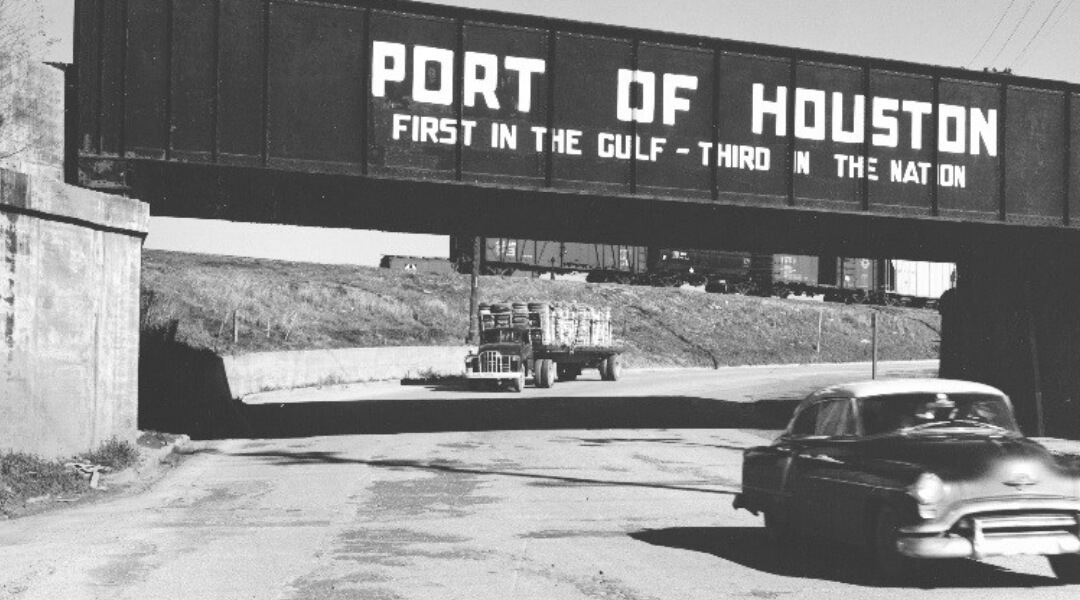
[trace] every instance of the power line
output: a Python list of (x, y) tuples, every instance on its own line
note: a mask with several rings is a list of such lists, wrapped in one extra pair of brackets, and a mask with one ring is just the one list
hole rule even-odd
[[(1012, 67), (1019, 63), (1033, 43), (1043, 31), (1047, 23), (1057, 10), (1064, 0), (1057, 0), (1053, 7), (1034, 34), (1031, 37), (1013, 61)], [(1058, 17), (1048, 31), (1052, 31), (1068, 11), (1071, 6), (1071, 2), (1066, 5), (1065, 9), (1058, 14)]]
[(1018, 30), (1026, 18), (1034, 4), (1035, 0), (1030, 0), (1026, 8), (1014, 27), (1006, 40), (992, 59), (990, 60), (990, 64), (994, 64), (1011, 41)]
[(1012, 8), (1016, 0), (1010, 0), (1009, 4), (1003, 12), (992, 30), (978, 50), (968, 63), (969, 69), (978, 56), (983, 52), (990, 40), (995, 35), (1006, 16)]

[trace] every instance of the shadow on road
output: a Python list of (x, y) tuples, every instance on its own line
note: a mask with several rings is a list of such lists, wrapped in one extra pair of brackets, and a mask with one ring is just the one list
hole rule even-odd
[(494, 398), (423, 400), (376, 400), (250, 405), (234, 402), (222, 403), (216, 413), (196, 424), (189, 423), (187, 433), (196, 439), (243, 438), (289, 438), (329, 435), (378, 434), (467, 431), (582, 429), (748, 429), (781, 430), (789, 420), (797, 401), (788, 399), (738, 402), (692, 397), (670, 396), (617, 398), (613, 397), (533, 398), (519, 396)]
[[(824, 580), (871, 587), (886, 587), (884, 583), (874, 577), (871, 563), (864, 548), (844, 546), (823, 541), (800, 540), (787, 548), (780, 548), (767, 537), (763, 527), (683, 527), (645, 530), (629, 534), (634, 539), (654, 545), (709, 554), (762, 572), (789, 577)], [(1026, 588), (1059, 585), (1055, 578), (1013, 572), (989, 564), (967, 560), (927, 562), (912, 587), (935, 588)]]
[[(652, 481), (648, 482), (622, 481), (575, 477), (476, 467), (460, 464), (411, 460), (375, 459), (365, 459), (344, 457), (336, 453), (322, 452), (299, 452), (271, 451), (269, 452), (243, 452), (236, 456), (263, 458), (273, 460), (277, 465), (286, 466), (317, 464), (353, 464), (391, 470), (416, 470), (440, 473), (511, 477), (533, 480), (537, 485), (552, 486), (609, 486), (665, 489), (690, 492), (726, 495), (734, 495), (738, 487), (736, 483), (717, 477), (713, 486), (705, 487)], [(719, 484), (724, 488), (716, 488)]]

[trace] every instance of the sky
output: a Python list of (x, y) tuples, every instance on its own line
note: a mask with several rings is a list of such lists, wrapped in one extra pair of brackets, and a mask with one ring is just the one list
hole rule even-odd
[[(513, 12), (817, 50), (971, 69), (1010, 69), (1018, 75), (1080, 83), (1080, 0), (553, 0), (427, 0), (437, 4)], [(413, 235), (248, 224), (153, 217), (145, 247), (330, 263), (377, 264), (383, 254), (447, 256), (449, 244), (445, 236)], [(50, 34), (58, 39), (45, 60), (71, 62), (72, 0), (25, 0), (42, 2), (52, 22)]]

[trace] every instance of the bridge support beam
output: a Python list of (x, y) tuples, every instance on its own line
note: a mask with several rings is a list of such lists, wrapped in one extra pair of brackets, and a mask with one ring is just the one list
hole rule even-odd
[(979, 381), (1001, 388), (1012, 398), (1020, 424), (1026, 434), (1080, 438), (1080, 244), (1044, 243), (984, 245), (970, 249), (958, 263), (958, 287), (942, 300), (941, 376)]

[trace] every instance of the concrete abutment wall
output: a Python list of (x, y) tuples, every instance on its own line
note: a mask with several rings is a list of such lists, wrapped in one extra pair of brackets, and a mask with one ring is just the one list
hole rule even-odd
[(142, 243), (149, 226), (148, 204), (73, 187), (43, 176), (31, 176), (0, 168), (0, 450), (16, 450), (48, 457), (63, 457), (88, 450), (111, 438), (132, 439), (137, 431), (139, 326), (139, 293)]

